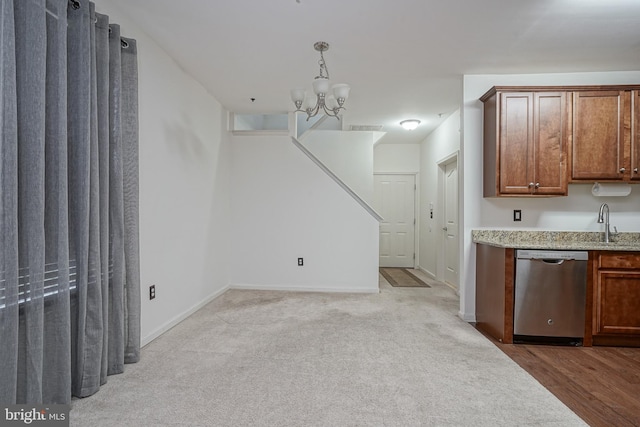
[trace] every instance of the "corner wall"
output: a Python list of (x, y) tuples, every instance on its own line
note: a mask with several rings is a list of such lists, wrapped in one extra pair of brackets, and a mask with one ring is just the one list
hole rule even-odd
[[(232, 208), (233, 216), (230, 228), (233, 232), (230, 250), (232, 254), (230, 278), (233, 288), (347, 292), (378, 292), (378, 221), (372, 216), (286, 137), (268, 136), (233, 136)], [(298, 257), (304, 258), (304, 266), (297, 266)]]
[[(420, 144), (421, 179), (420, 186), (421, 191), (420, 198), (420, 226), (419, 267), (433, 277), (443, 281), (443, 272), (438, 272), (438, 264), (440, 260), (443, 241), (442, 229), (443, 225), (441, 216), (442, 208), (439, 203), (438, 194), (438, 181), (439, 163), (458, 152), (460, 147), (460, 110), (456, 110)], [(430, 218), (430, 203), (433, 203), (434, 218)], [(458, 174), (462, 177), (462, 169), (459, 158)], [(459, 217), (462, 218), (462, 206), (459, 202)], [(461, 270), (463, 265), (459, 263)]]
[[(141, 307), (141, 327), (142, 345), (146, 344), (228, 288), (229, 236), (229, 168), (231, 152), (225, 125), (226, 113), (218, 102), (196, 81), (184, 73), (172, 59), (109, 0), (97, 0), (96, 10), (110, 16), (111, 21), (121, 24), (123, 36), (137, 38), (139, 75), (140, 195)], [(156, 297), (152, 302), (148, 298), (148, 286), (156, 284)]]
[[(463, 197), (463, 235), (461, 239), (464, 271), (461, 277), (461, 312), (464, 320), (475, 321), (475, 247), (471, 240), (471, 230), (479, 228), (514, 228), (575, 231), (601, 231), (601, 225), (596, 223), (598, 209), (601, 203), (607, 202), (611, 209), (611, 224), (623, 232), (640, 231), (640, 186), (634, 186), (631, 195), (627, 197), (595, 197), (591, 195), (589, 184), (569, 184), (569, 196), (540, 199), (514, 198), (483, 198), (482, 178), (483, 106), (479, 98), (494, 85), (583, 85), (638, 84), (640, 80), (640, 71), (624, 72), (578, 73), (514, 75), (466, 75), (463, 79), (463, 112), (462, 116), (463, 130), (462, 155), (464, 160)], [(512, 221), (513, 209), (522, 209), (523, 222), (517, 224)]]

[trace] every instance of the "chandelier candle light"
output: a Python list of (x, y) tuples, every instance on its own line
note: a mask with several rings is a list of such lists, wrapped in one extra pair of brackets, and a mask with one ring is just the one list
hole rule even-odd
[(319, 112), (323, 112), (329, 116), (335, 117), (340, 120), (339, 112), (344, 109), (343, 105), (349, 95), (350, 87), (346, 84), (335, 84), (331, 89), (337, 105), (331, 105), (331, 96), (326, 96), (330, 89), (329, 74), (323, 55), (323, 52), (328, 50), (329, 44), (325, 42), (316, 42), (314, 45), (315, 50), (321, 53), (319, 62), (320, 68), (320, 73), (315, 78), (312, 84), (314, 92), (316, 96), (316, 105), (302, 109), (305, 93), (304, 89), (295, 89), (291, 90), (291, 98), (296, 107), (296, 112), (305, 112), (307, 115), (307, 121), (312, 117), (316, 116)]

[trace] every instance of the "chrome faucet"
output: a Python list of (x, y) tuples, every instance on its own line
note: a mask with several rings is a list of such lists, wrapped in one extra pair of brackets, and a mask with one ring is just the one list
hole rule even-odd
[(609, 209), (608, 204), (604, 203), (600, 206), (598, 218), (597, 223), (605, 223), (605, 228), (604, 243), (610, 243), (610, 238), (612, 235), (617, 233), (617, 229), (614, 225), (614, 233), (610, 232)]

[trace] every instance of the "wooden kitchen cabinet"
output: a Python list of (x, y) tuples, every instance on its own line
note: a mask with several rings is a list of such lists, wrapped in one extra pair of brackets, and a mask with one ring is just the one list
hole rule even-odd
[(481, 98), (484, 103), (484, 197), (505, 196), (561, 196), (567, 194), (567, 149), (570, 132), (570, 96), (564, 91), (547, 91), (522, 88), (494, 87)]
[(623, 252), (595, 252), (596, 261), (593, 266), (593, 304), (592, 323), (593, 345), (625, 345), (640, 346), (640, 254)]
[(476, 244), (476, 327), (488, 335), (503, 343), (513, 343), (514, 293), (515, 263), (515, 250), (511, 248), (502, 248), (481, 244)]
[(584, 180), (588, 181), (601, 180), (605, 181), (618, 180), (627, 180), (631, 178), (630, 139), (631, 107), (631, 91), (619, 90), (594, 90), (592, 91), (577, 91), (573, 93), (573, 138), (571, 146), (571, 181)]

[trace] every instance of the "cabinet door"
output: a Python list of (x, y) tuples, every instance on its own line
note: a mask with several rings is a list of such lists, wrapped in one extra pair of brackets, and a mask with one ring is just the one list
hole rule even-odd
[(631, 179), (636, 180), (640, 180), (640, 90), (635, 90), (631, 92), (632, 115), (631, 122)]
[(528, 194), (532, 192), (533, 172), (531, 168), (533, 155), (533, 92), (515, 92), (513, 93), (501, 93), (499, 107), (500, 120), (499, 131), (499, 162), (498, 166), (499, 182), (499, 190), (501, 194)]
[(571, 176), (573, 180), (618, 180), (623, 178), (625, 170), (624, 123), (624, 91), (591, 91), (589, 92), (574, 92), (572, 159), (572, 172)]
[(534, 134), (534, 155), (533, 162), (535, 194), (560, 195), (567, 195), (566, 161), (568, 126), (568, 111), (566, 103), (567, 94), (563, 92), (541, 92), (534, 95), (534, 122), (533, 126)]
[(595, 286), (595, 302), (594, 335), (617, 335), (622, 334), (640, 336), (640, 271), (631, 271), (599, 270)]

